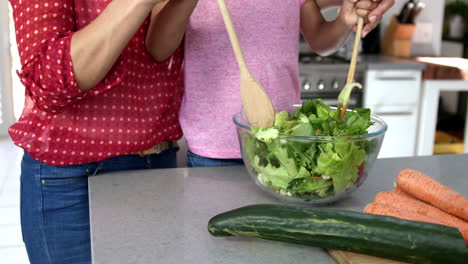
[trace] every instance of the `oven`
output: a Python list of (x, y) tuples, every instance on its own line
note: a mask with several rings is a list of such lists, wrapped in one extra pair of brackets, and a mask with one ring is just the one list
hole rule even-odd
[[(343, 59), (335, 57), (323, 57), (315, 55), (302, 55), (300, 58), (300, 62), (299, 66), (300, 72), (301, 100), (303, 101), (314, 98), (320, 98), (326, 103), (332, 106), (337, 106), (338, 102), (338, 96), (340, 92), (345, 85), (349, 68), (349, 62)], [(348, 107), (351, 109), (363, 107), (363, 90), (355, 88), (351, 94), (350, 100)], [(363, 66), (358, 64), (356, 68), (355, 77), (355, 81), (362, 84), (364, 80), (364, 74), (365, 70)]]

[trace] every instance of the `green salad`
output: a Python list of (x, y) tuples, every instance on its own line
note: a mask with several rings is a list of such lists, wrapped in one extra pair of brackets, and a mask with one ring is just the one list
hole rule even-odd
[[(306, 199), (309, 198), (324, 197), (340, 193), (353, 186), (365, 165), (367, 142), (363, 141), (354, 141), (341, 137), (346, 136), (368, 134), (367, 129), (372, 125), (370, 109), (356, 109), (347, 112), (344, 119), (340, 120), (336, 111), (319, 99), (312, 99), (305, 102), (292, 113), (284, 110), (276, 114), (274, 126), (270, 128), (251, 128), (252, 134), (246, 134), (244, 150), (250, 166), (256, 171), (259, 182), (265, 186), (269, 187), (282, 194)], [(295, 137), (293, 139), (288, 135), (301, 136), (330, 136), (314, 140), (307, 138)]]

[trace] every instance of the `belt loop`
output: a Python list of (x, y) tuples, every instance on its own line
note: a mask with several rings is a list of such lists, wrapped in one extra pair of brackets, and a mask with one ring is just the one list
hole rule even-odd
[(90, 176), (96, 176), (101, 169), (103, 168), (103, 164), (105, 160), (97, 162), (97, 165), (94, 170)]

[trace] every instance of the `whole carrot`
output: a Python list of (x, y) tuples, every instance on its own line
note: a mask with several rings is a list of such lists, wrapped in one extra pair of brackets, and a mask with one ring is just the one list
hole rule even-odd
[[(396, 207), (387, 204), (375, 203), (376, 202), (369, 204), (364, 208), (364, 212), (370, 214), (383, 215), (396, 217), (402, 219), (413, 221), (425, 222), (430, 223), (444, 225), (448, 225), (443, 222), (439, 220), (431, 218), (427, 216)], [(457, 228), (468, 246), (468, 229), (463, 228), (463, 229)]]
[(414, 198), (409, 198), (409, 196), (405, 196), (391, 192), (380, 192), (375, 196), (374, 201), (376, 203), (386, 204), (394, 207), (414, 212), (440, 221), (446, 225), (449, 225), (461, 229), (468, 229), (468, 222), (465, 221), (457, 217), (447, 213), (431, 205), (421, 201)]
[(404, 209), (399, 208), (386, 204), (378, 203), (374, 202), (367, 205), (364, 209), (364, 213), (382, 215), (391, 216), (407, 220), (425, 222), (436, 224), (445, 225), (444, 223), (439, 220), (431, 218), (427, 216), (423, 215)]
[(453, 215), (457, 216), (465, 220), (468, 220), (468, 199), (459, 193), (442, 184), (421, 172), (410, 169), (402, 169), (397, 176), (396, 182), (398, 187), (412, 196), (430, 204)]
[(404, 196), (408, 198), (411, 198), (416, 199), (401, 189), (400, 187), (396, 186), (395, 188), (394, 186), (393, 192), (400, 195)]

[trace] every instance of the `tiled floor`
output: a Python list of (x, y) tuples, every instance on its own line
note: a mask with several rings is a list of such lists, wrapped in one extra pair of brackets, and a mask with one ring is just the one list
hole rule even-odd
[(8, 137), (0, 137), (0, 263), (5, 264), (22, 264), (29, 263), (21, 236), (19, 205), (19, 187), (20, 163), (22, 151), (14, 145)]

